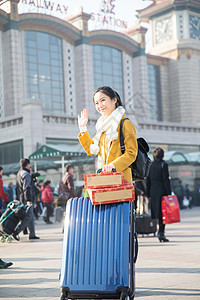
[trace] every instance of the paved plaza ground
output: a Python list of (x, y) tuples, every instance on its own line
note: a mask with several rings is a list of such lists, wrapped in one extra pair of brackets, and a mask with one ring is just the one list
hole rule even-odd
[[(158, 239), (152, 235), (145, 237), (139, 236), (139, 253), (136, 265), (136, 299), (146, 300), (179, 299), (200, 299), (200, 207), (194, 207), (190, 210), (181, 210), (181, 223), (172, 224), (167, 226), (166, 233), (171, 242), (167, 243), (159, 243)], [(21, 242), (14, 241), (10, 244), (6, 243), (0, 244), (0, 255), (4, 261), (13, 261), (13, 266), (7, 269), (0, 269), (0, 299), (9, 300), (19, 299), (46, 300), (58, 300), (60, 295), (59, 284), (59, 276), (61, 264), (62, 246), (62, 225), (58, 224), (46, 225), (41, 219), (36, 221), (36, 230), (41, 239), (37, 241), (29, 241), (26, 235), (21, 234)]]

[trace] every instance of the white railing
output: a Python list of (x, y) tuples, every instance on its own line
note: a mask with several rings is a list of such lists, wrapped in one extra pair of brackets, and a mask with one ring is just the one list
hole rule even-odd
[(140, 128), (146, 130), (144, 129), (151, 130), (165, 131), (178, 132), (185, 132), (200, 133), (200, 126), (186, 125), (185, 125), (178, 123), (164, 123), (158, 122), (160, 123), (154, 123), (147, 122), (143, 123), (139, 123)]
[[(77, 117), (71, 117), (59, 116), (47, 115), (43, 115), (43, 121), (44, 123), (63, 124), (78, 125), (78, 121)], [(96, 122), (96, 120), (91, 120), (91, 118), (88, 122), (88, 125), (91, 126), (95, 126)]]
[(23, 117), (16, 117), (18, 118), (14, 118), (10, 119), (12, 118), (6, 119), (3, 120), (5, 121), (0, 122), (0, 129), (14, 126), (23, 124)]

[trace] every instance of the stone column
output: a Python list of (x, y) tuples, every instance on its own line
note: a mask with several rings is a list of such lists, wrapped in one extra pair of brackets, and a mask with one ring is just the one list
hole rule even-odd
[(22, 77), (23, 79), (22, 65), (23, 67), (22, 60), (22, 44), (20, 31), (18, 29), (18, 15), (17, 4), (20, 0), (14, 0), (10, 2), (10, 10), (9, 19), (8, 23), (4, 25), (2, 37), (2, 44), (3, 66), (4, 93), (4, 117), (9, 117), (21, 113), (21, 104), (23, 96), (23, 82)]
[(80, 114), (80, 112), (83, 108), (87, 108), (88, 112), (89, 118), (93, 118), (94, 112), (94, 107), (92, 99), (93, 89), (94, 91), (93, 82), (93, 78), (92, 73), (93, 75), (91, 56), (92, 58), (92, 49), (90, 45), (88, 44), (81, 44), (75, 47), (76, 65), (75, 67), (76, 69), (75, 75), (76, 73), (76, 99), (77, 113)]
[(134, 103), (134, 109), (139, 122), (140, 122), (144, 119), (145, 120), (149, 119), (149, 112), (148, 87), (147, 66), (147, 59), (145, 54), (139, 56), (137, 56), (133, 58), (133, 68), (132, 72), (133, 76), (132, 75), (133, 80), (132, 83), (133, 85), (134, 95), (133, 99)]
[(28, 102), (23, 103), (23, 120), (24, 142), (24, 157), (27, 157), (35, 151), (42, 145), (46, 143), (45, 138), (43, 135), (43, 120), (42, 107), (42, 103), (38, 101), (32, 101)]

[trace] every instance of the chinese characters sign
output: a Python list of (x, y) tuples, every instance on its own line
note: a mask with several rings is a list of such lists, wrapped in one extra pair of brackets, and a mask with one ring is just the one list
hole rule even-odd
[(92, 13), (91, 16), (91, 20), (95, 22), (95, 27), (98, 28), (116, 29), (126, 29), (127, 27), (127, 22), (123, 20), (116, 18), (115, 11), (115, 6), (116, 0), (101, 0), (101, 7), (99, 13)]

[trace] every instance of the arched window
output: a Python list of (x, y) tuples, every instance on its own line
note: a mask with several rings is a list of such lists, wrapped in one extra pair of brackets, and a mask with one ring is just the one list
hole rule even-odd
[(55, 36), (51, 35), (47, 33), (32, 31), (25, 31), (25, 49), (26, 71), (26, 76), (27, 98), (28, 99), (41, 101), (43, 106), (43, 111), (46, 113), (53, 113), (62, 114), (65, 110), (64, 84), (63, 71), (62, 44), (62, 40)]

